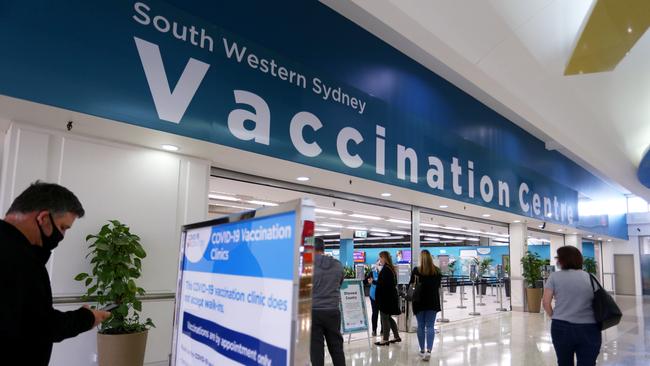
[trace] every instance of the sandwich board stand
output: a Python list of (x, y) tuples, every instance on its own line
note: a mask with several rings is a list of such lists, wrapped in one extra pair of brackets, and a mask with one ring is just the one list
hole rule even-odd
[(172, 343), (172, 365), (309, 365), (309, 326), (311, 319), (311, 275), (313, 271), (313, 252), (314, 204), (304, 198), (275, 207), (246, 212), (182, 227), (179, 271)]
[(350, 343), (352, 334), (366, 331), (369, 348), (371, 348), (370, 338), (371, 337), (369, 329), (365, 302), (365, 298), (363, 284), (363, 280), (344, 280), (340, 288), (340, 294), (341, 300), (340, 304), (341, 314), (341, 322), (342, 334), (348, 334), (348, 344)]

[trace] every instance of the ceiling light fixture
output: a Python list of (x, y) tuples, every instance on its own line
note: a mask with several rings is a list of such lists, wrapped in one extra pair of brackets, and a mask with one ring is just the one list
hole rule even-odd
[(380, 232), (370, 232), (370, 235), (374, 236), (383, 237), (389, 237), (392, 236), (388, 233)]
[(211, 194), (208, 195), (209, 199), (227, 201), (236, 202), (241, 201), (241, 200), (235, 197), (223, 195), (209, 193)]
[(396, 219), (392, 219), (392, 218), (387, 220), (388, 222), (402, 224), (410, 225), (411, 223), (411, 221)]
[(334, 228), (342, 228), (343, 226), (339, 224), (325, 223), (317, 223), (318, 226), (320, 226)]
[(367, 227), (357, 226), (347, 226), (347, 229), (356, 230), (366, 231), (367, 229)]
[(340, 211), (326, 209), (317, 208), (316, 207), (315, 212), (318, 213), (333, 215), (343, 215), (344, 213)]
[(384, 197), (388, 197), (392, 196), (392, 194), (387, 192), (383, 193), (381, 193), (381, 196)]
[(589, 235), (586, 237), (590, 238), (593, 238), (593, 235)]
[(514, 220), (513, 223), (519, 223), (522, 221), (520, 220)]
[(391, 230), (393, 231), (390, 231), (390, 233), (400, 235), (410, 235), (410, 233), (408, 232), (395, 230)]
[(488, 214), (483, 214), (482, 217), (489, 217), (492, 215)]
[(374, 227), (369, 230), (376, 232), (381, 232), (388, 233), (389, 231), (389, 230), (381, 228), (376, 228)]
[(627, 28), (627, 33), (632, 33), (633, 31), (632, 27), (631, 26)]
[(381, 217), (374, 216), (370, 215), (360, 214), (352, 214), (348, 216), (352, 217), (365, 219), (372, 220), (381, 220)]
[(165, 144), (161, 145), (161, 147), (163, 150), (168, 151), (175, 152), (180, 150), (181, 149), (177, 146), (168, 144)]
[(440, 205), (439, 208), (444, 209), (448, 208), (450, 206), (446, 205)]
[(264, 201), (255, 200), (251, 200), (247, 202), (249, 203), (264, 206), (268, 206), (273, 207), (278, 206), (278, 204), (270, 202)]
[(299, 176), (301, 177), (297, 177), (296, 180), (303, 182), (311, 180), (309, 179), (311, 178), (304, 176)]

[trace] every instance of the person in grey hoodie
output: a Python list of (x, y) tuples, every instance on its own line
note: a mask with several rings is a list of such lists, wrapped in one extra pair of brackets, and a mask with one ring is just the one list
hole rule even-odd
[(324, 255), (324, 241), (320, 238), (315, 238), (314, 250), (315, 254), (314, 262), (312, 298), (312, 320), (310, 354), (312, 365), (317, 366), (324, 365), (324, 341), (325, 339), (334, 366), (340, 366), (345, 365), (345, 358), (343, 348), (343, 338), (340, 331), (341, 317), (339, 308), (340, 298), (340, 289), (344, 276), (343, 268), (340, 262), (332, 257)]

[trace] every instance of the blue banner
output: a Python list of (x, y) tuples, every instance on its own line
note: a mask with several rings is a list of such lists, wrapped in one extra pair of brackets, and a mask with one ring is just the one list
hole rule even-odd
[[(4, 1), (0, 18), (0, 44), (4, 51), (0, 63), (0, 93), (261, 154), (530, 217), (571, 225), (578, 221), (576, 191), (549, 179), (543, 171), (518, 164), (516, 156), (506, 157), (440, 127), (435, 120), (409, 114), (353, 87), (283, 56), (160, 1), (78, 1)], [(478, 127), (472, 133), (490, 133)], [(452, 106), (439, 106), (442, 114)]]
[(294, 272), (294, 242), (296, 216), (295, 212), (286, 213), (241, 221), (229, 224), (221, 224), (205, 230), (201, 229), (188, 231), (186, 235), (185, 257), (182, 267), (183, 271), (203, 272), (213, 274), (224, 274), (240, 276), (293, 280)]
[(224, 327), (211, 321), (196, 316), (184, 311), (183, 316), (182, 332), (194, 340), (203, 344), (211, 348), (218, 353), (232, 360), (240, 363), (244, 365), (287, 365), (287, 350), (271, 345), (251, 336)]

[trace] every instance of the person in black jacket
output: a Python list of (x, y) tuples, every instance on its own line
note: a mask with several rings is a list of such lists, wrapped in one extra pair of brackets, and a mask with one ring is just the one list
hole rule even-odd
[(110, 316), (108, 312), (90, 309), (85, 306), (75, 311), (63, 312), (53, 309), (52, 293), (48, 273), (45, 266), (52, 251), (63, 238), (65, 233), (76, 219), (84, 215), (84, 209), (75, 195), (64, 187), (54, 184), (36, 182), (15, 199), (8, 211), (4, 220), (0, 220), (0, 291), (3, 295), (0, 304), (0, 353), (5, 363), (13, 365), (47, 365), (50, 359), (53, 343), (72, 337), (91, 329)]
[[(383, 267), (379, 274), (376, 289), (376, 300), (380, 314), (382, 331), (382, 341), (374, 343), (379, 346), (387, 345), (390, 343), (401, 342), (396, 322), (392, 317), (394, 315), (399, 315), (401, 312), (399, 308), (399, 299), (397, 289), (397, 276), (390, 253), (386, 251), (382, 251), (379, 255), (380, 262)], [(395, 339), (389, 341), (391, 328)]]
[(434, 326), (437, 313), (441, 310), (440, 305), (440, 296), (439, 291), (442, 277), (439, 269), (433, 263), (432, 256), (428, 250), (422, 250), (420, 256), (420, 261), (419, 266), (414, 268), (411, 274), (409, 285), (416, 283), (419, 284), (416, 291), (412, 304), (413, 312), (416, 316), (418, 326), (417, 331), (418, 340), (420, 348), (420, 357), (425, 361), (429, 361), (434, 339)]

